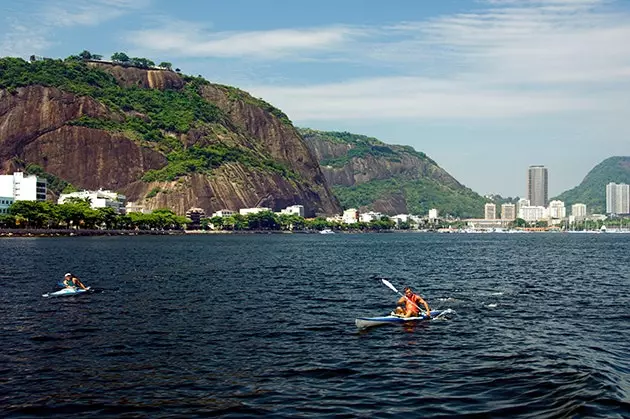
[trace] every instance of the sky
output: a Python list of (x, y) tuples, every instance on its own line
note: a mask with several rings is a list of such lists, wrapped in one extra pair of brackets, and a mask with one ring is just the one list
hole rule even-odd
[(479, 193), (512, 197), (525, 195), (527, 170), (530, 165), (544, 165), (548, 168), (550, 197), (577, 186), (592, 168), (610, 156), (630, 155), (630, 2), (626, 0), (300, 0), (208, 0), (204, 1), (126, 0), (20, 0), (0, 3), (0, 56), (64, 58), (85, 50), (109, 57), (115, 52), (169, 62), (186, 74), (200, 75), (212, 82), (239, 87), (283, 110), (296, 126), (329, 131), (346, 131), (378, 138), (385, 143), (407, 145), (427, 154), (460, 182)]

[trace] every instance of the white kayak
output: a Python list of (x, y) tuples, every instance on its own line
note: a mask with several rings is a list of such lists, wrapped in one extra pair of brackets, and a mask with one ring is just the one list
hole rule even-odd
[[(392, 324), (402, 324), (406, 325), (418, 323), (429, 319), (429, 316), (424, 315), (417, 317), (404, 317), (393, 315), (377, 317), (363, 317), (355, 319), (355, 324), (359, 329), (363, 329), (371, 327)], [(431, 310), (431, 319), (443, 318), (449, 314), (454, 313), (453, 309), (448, 309), (444, 310)]]
[(55, 292), (47, 293), (42, 295), (42, 296), (47, 298), (49, 297), (53, 297), (68, 296), (80, 294), (87, 292), (90, 290), (90, 286), (85, 289), (71, 287), (67, 287)]

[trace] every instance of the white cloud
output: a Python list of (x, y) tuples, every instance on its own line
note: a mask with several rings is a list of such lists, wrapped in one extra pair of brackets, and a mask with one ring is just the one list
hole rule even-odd
[(295, 58), (309, 53), (329, 51), (338, 49), (353, 38), (361, 35), (362, 31), (358, 28), (342, 27), (328, 27), (312, 29), (279, 29), (263, 31), (235, 32), (213, 32), (204, 27), (186, 22), (172, 22), (165, 26), (155, 29), (133, 31), (129, 36), (129, 40), (140, 48), (178, 56), (213, 57), (236, 57), (274, 59), (281, 57), (291, 57)]

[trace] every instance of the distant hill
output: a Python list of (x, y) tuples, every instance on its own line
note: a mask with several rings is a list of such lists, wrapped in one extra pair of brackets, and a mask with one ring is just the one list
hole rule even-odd
[(372, 210), (391, 215), (402, 213), (426, 215), (429, 209), (436, 208), (444, 215), (448, 214), (465, 218), (482, 216), (484, 204), (487, 200), (460, 183), (424, 153), (416, 151), (411, 146), (389, 145), (375, 138), (344, 132), (327, 132), (304, 128), (298, 130), (319, 161), (321, 169), (328, 183), (344, 208), (354, 207), (363, 210)]
[(558, 199), (563, 201), (567, 207), (576, 203), (585, 203), (590, 213), (601, 213), (605, 212), (606, 206), (606, 196), (605, 187), (610, 182), (630, 184), (630, 156), (614, 156), (603, 161), (592, 169), (586, 176), (579, 186), (564, 192), (553, 199)]

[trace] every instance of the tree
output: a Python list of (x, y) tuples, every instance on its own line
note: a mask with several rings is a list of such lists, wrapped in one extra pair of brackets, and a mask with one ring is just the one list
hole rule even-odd
[(111, 60), (115, 62), (128, 63), (130, 60), (129, 56), (126, 54), (122, 52), (116, 52), (111, 56)]
[(158, 66), (166, 69), (170, 71), (172, 71), (172, 63), (168, 62), (161, 62)]
[(88, 60), (93, 58), (92, 54), (88, 51), (87, 50), (83, 50), (80, 54), (79, 52), (79, 57), (84, 60)]

